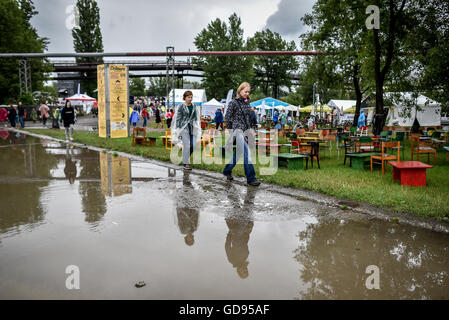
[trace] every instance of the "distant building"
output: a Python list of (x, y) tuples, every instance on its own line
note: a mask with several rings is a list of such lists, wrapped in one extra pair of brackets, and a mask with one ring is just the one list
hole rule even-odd
[(59, 97), (63, 97), (63, 98), (71, 96), (77, 93), (78, 93), (78, 84), (80, 84), (80, 80), (70, 80), (71, 79), (79, 77), (79, 74), (76, 72), (72, 73), (58, 73), (58, 77), (59, 79), (64, 78), (69, 78), (69, 80), (60, 80), (57, 81), (57, 85)]

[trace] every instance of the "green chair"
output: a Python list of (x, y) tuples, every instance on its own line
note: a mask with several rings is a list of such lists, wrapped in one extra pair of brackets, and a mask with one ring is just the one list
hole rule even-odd
[[(403, 142), (404, 144), (405, 132), (396, 132), (396, 135), (393, 141), (399, 142), (401, 143), (399, 149), (400, 147), (400, 152), (402, 155), (402, 160), (404, 160), (404, 153), (406, 153), (402, 151), (404, 150)], [(392, 150), (396, 150), (398, 148), (396, 147), (392, 147)]]
[(350, 128), (350, 132), (353, 137), (355, 135), (357, 131), (357, 127), (354, 126)]
[(372, 152), (374, 151), (374, 147), (373, 142), (371, 137), (367, 136), (362, 136), (358, 138), (359, 147), (360, 148), (358, 148), (360, 152)]
[(388, 131), (381, 131), (380, 136), (380, 140), (383, 141), (388, 141)]

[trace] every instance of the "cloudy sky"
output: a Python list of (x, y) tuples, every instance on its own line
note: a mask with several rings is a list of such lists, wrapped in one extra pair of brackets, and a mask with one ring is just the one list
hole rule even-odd
[[(304, 30), (300, 18), (306, 13), (310, 12), (315, 0), (125, 0), (97, 0), (100, 10), (100, 22), (105, 52), (134, 52), (165, 51), (167, 46), (174, 46), (176, 51), (196, 50), (193, 43), (194, 37), (214, 19), (219, 18), (226, 21), (234, 11), (241, 17), (245, 38), (251, 36), (257, 31), (267, 28), (280, 33), (287, 40), (294, 40), (298, 45), (298, 35)], [(65, 26), (70, 19), (67, 7), (75, 4), (77, 0), (35, 0), (34, 3), (39, 14), (33, 18), (32, 23), (41, 37), (48, 37), (51, 41), (47, 52), (74, 52), (71, 31)]]

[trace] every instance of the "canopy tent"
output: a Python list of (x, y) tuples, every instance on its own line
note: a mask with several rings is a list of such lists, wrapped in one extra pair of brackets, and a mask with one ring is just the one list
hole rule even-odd
[(352, 107), (344, 110), (344, 113), (355, 114), (356, 108), (355, 106)]
[(218, 109), (223, 109), (225, 105), (219, 102), (214, 98), (213, 99), (209, 101), (204, 103), (202, 106), (201, 115), (204, 116), (209, 116), (213, 119), (215, 117), (215, 113), (217, 110)]
[[(183, 97), (184, 92), (188, 90), (192, 92), (193, 96), (193, 98), (192, 102), (197, 105), (201, 106), (203, 103), (207, 102), (206, 93), (204, 89), (174, 89), (175, 91), (175, 105), (178, 105), (183, 103), (184, 102)], [(169, 94), (168, 101), (169, 105), (173, 105), (173, 89), (172, 89)]]
[[(389, 109), (386, 121), (386, 126), (391, 126), (412, 127), (416, 118), (418, 121), (420, 126), (441, 126), (441, 104), (425, 96), (421, 95), (414, 97), (412, 93), (408, 92), (402, 92), (400, 93), (385, 93), (385, 97), (393, 100), (393, 104)], [(418, 106), (420, 110), (416, 107)]]
[(288, 112), (291, 111), (291, 112), (298, 111), (298, 107), (292, 105), (283, 101), (269, 97), (262, 99), (250, 103), (250, 106), (255, 108), (258, 110), (259, 120), (267, 113), (270, 119), (271, 116), (272, 118), (273, 110), (276, 109), (280, 111), (284, 110)]
[(325, 105), (319, 106), (310, 105), (299, 109), (299, 112), (302, 113), (311, 113), (314, 108), (315, 113), (317, 113), (321, 112), (321, 108), (322, 106), (323, 112), (330, 112), (333, 110), (327, 105)]
[(79, 94), (79, 93), (65, 99), (72, 102), (72, 104), (82, 104), (88, 102), (96, 102), (96, 99), (89, 96), (85, 94)]
[(92, 108), (94, 103), (98, 103), (96, 99), (91, 97), (86, 94), (82, 94), (78, 93), (74, 95), (65, 99), (66, 100), (70, 101), (73, 106), (75, 106), (79, 105), (83, 106), (83, 112), (87, 114), (88, 113), (90, 112)]
[(284, 102), (280, 100), (269, 97), (262, 99), (250, 103), (250, 106), (253, 107), (258, 108), (263, 106), (268, 107), (272, 107), (276, 108), (281, 107), (287, 107), (292, 106), (288, 103)]
[(350, 109), (356, 105), (356, 100), (333, 100), (333, 99), (328, 102), (328, 106), (332, 108), (335, 107), (340, 108), (338, 109), (342, 112), (346, 112), (347, 109)]

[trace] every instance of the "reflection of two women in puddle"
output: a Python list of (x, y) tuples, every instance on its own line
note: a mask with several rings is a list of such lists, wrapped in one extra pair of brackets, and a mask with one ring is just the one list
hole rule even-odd
[[(225, 250), (228, 260), (236, 270), (240, 278), (244, 279), (248, 277), (248, 259), (249, 253), (248, 244), (253, 225), (253, 217), (252, 212), (255, 196), (257, 189), (251, 188), (247, 188), (242, 205), (241, 196), (241, 190), (232, 185), (228, 190), (227, 193), (231, 206), (225, 216), (228, 231), (225, 242)], [(202, 203), (201, 192), (195, 189), (190, 180), (190, 172), (184, 170), (183, 183), (183, 187), (177, 190), (177, 197), (176, 216), (179, 229), (184, 238), (186, 245), (191, 246), (194, 244), (194, 233), (197, 229), (199, 224), (199, 214)]]
[(64, 172), (66, 177), (69, 181), (70, 184), (74, 184), (75, 179), (77, 174), (76, 161), (73, 161), (72, 156), (73, 158), (73, 148), (69, 147), (69, 145), (66, 145), (66, 155)]

